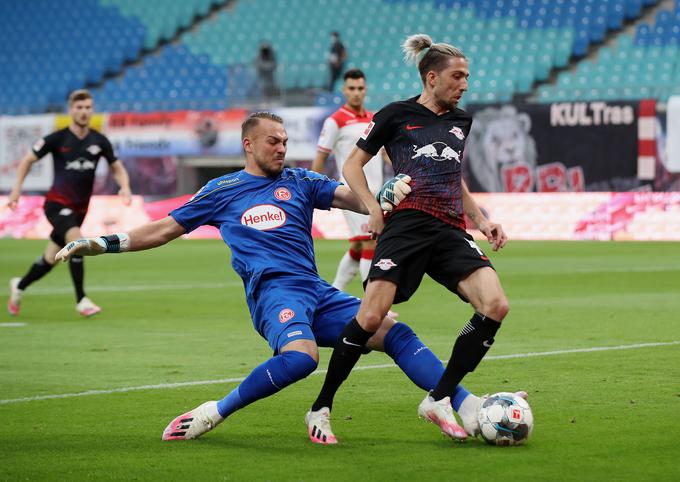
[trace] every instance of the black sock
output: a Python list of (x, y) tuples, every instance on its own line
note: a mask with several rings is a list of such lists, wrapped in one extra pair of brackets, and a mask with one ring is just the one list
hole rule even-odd
[(494, 342), (494, 337), (501, 324), (476, 312), (462, 330), (454, 345), (451, 357), (443, 374), (438, 384), (430, 394), (436, 401), (452, 394), (455, 388), (461, 381), (467, 373), (474, 371)]
[(26, 274), (21, 280), (18, 285), (18, 289), (22, 290), (26, 289), (29, 285), (45, 276), (53, 267), (53, 266), (46, 261), (43, 256), (39, 256), (41, 257), (35, 261), (29, 270)]
[(337, 341), (330, 360), (325, 380), (317, 399), (312, 406), (312, 411), (317, 411), (324, 407), (331, 409), (335, 394), (340, 386), (349, 375), (361, 355), (368, 340), (375, 332), (365, 332), (354, 317), (351, 322), (347, 324)]
[(78, 303), (86, 295), (83, 288), (84, 274), (84, 261), (82, 256), (73, 256), (69, 261), (69, 265), (70, 271), (74, 286), (76, 294), (76, 299)]

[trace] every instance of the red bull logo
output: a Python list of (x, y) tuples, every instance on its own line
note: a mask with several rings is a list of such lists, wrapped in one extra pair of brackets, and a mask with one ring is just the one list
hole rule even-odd
[(285, 212), (277, 206), (269, 204), (265, 204), (263, 205), (258, 205), (248, 209), (242, 215), (240, 220), (242, 225), (263, 231), (277, 228), (285, 224), (287, 218)]
[(454, 160), (460, 163), (460, 154), (443, 142), (438, 141), (421, 147), (413, 146), (414, 152), (412, 159), (423, 157), (438, 161), (445, 161)]
[(465, 136), (463, 132), (459, 127), (453, 126), (451, 130), (449, 132), (455, 135), (461, 141), (465, 139)]

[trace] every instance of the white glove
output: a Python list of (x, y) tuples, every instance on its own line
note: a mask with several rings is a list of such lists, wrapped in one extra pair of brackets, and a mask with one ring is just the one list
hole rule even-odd
[(376, 199), (380, 204), (381, 208), (385, 211), (390, 212), (411, 192), (411, 188), (409, 184), (411, 181), (411, 177), (405, 174), (399, 174), (389, 180), (384, 184), (376, 195)]
[(107, 245), (103, 238), (93, 238), (79, 239), (69, 243), (56, 254), (55, 261), (60, 261), (67, 262), (73, 255), (92, 256), (102, 254), (107, 252)]

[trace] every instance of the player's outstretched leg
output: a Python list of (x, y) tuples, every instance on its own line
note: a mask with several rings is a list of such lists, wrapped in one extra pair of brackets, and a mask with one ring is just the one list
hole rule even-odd
[(172, 420), (163, 433), (162, 440), (166, 441), (179, 440), (188, 440), (197, 438), (207, 432), (211, 430), (224, 420), (217, 410), (217, 401), (208, 401), (194, 409), (179, 416)]
[(21, 298), (24, 290), (19, 289), (18, 286), (22, 278), (16, 277), (11, 279), (9, 283), (10, 287), (10, 292), (7, 305), (7, 309), (9, 314), (16, 317), (19, 313), (20, 309)]
[(236, 411), (258, 400), (272, 395), (289, 385), (306, 377), (316, 369), (317, 361), (307, 353), (291, 350), (277, 355), (258, 366), (245, 378), (242, 383), (220, 401), (206, 402), (197, 408), (174, 419), (163, 432), (163, 440), (187, 440), (195, 438), (210, 430)]

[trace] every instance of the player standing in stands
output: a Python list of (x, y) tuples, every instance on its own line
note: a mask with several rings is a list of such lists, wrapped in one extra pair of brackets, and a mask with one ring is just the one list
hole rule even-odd
[[(456, 107), (468, 86), (468, 61), (462, 52), (451, 45), (433, 42), (429, 36), (420, 34), (407, 38), (403, 45), (406, 59), (417, 63), (424, 90), (418, 97), (390, 104), (376, 114), (370, 128), (362, 136), (346, 161), (343, 173), (349, 185), (364, 202), (370, 213), (369, 229), (379, 237), (366, 291), (358, 314), (344, 329), (333, 352), (325, 382), (311, 411), (319, 411), (331, 406), (335, 393), (358, 360), (367, 341), (373, 336), (392, 304), (408, 300), (418, 287), (425, 273), (474, 307), (475, 313), (458, 336), (445, 372), (435, 388), (421, 403), (418, 410), (420, 416), (438, 425), (445, 434), (456, 437), (449, 427), (456, 422), (450, 407), (457, 385), (467, 373), (475, 369), (494, 341), (495, 334), (508, 311), (508, 302), (497, 275), (488, 259), (465, 231), (464, 212), (487, 238), (495, 252), (506, 244), (507, 238), (501, 226), (491, 222), (483, 215), (461, 178), (461, 162), (465, 140), (472, 123), (471, 115)], [(384, 146), (396, 171), (411, 176), (413, 192), (384, 221), (383, 211), (368, 187), (363, 167)]]
[[(116, 159), (111, 143), (104, 135), (89, 127), (93, 111), (93, 98), (87, 90), (76, 90), (69, 97), (70, 125), (49, 135), (35, 143), (32, 149), (18, 164), (16, 182), (9, 196), (8, 207), (16, 209), (24, 180), (33, 164), (48, 153), (52, 153), (54, 166), (54, 182), (45, 197), (44, 212), (53, 227), (47, 247), (41, 257), (37, 259), (23, 278), (12, 278), (10, 282), (10, 296), (8, 302), (8, 310), (11, 315), (19, 315), (22, 294), (27, 287), (47, 274), (53, 268), (55, 254), (69, 242), (82, 237), (80, 229), (87, 212), (95, 177), (95, 170), (100, 157), (105, 158), (120, 189), (119, 194), (126, 204), (130, 204), (131, 194), (128, 174), (122, 162)], [(76, 294), (76, 309), (82, 316), (91, 316), (101, 311), (84, 293), (84, 265), (82, 257), (76, 255), (68, 262)]]
[[(128, 233), (78, 240), (69, 244), (57, 254), (57, 259), (68, 259), (74, 255), (95, 255), (107, 252), (139, 251), (160, 246), (202, 225), (215, 225), (232, 251), (232, 266), (243, 280), (247, 302), (255, 329), (266, 339), (274, 352), (274, 356), (254, 369), (239, 386), (220, 401), (210, 401), (174, 419), (164, 431), (163, 440), (184, 440), (196, 438), (210, 430), (236, 411), (258, 400), (274, 394), (289, 385), (306, 377), (316, 369), (319, 359), (318, 346), (333, 346), (346, 323), (356, 315), (360, 300), (334, 288), (320, 277), (316, 268), (311, 230), (313, 210), (333, 207), (365, 212), (365, 205), (347, 186), (308, 170), (283, 168), (288, 139), (281, 117), (268, 113), (254, 113), (242, 125), (242, 143), (246, 156), (245, 169), (210, 181), (188, 202), (163, 219), (137, 228)], [(435, 386), (444, 370), (443, 365), (408, 326), (385, 317), (367, 346), (387, 353), (416, 385), (426, 390)], [(307, 414), (308, 433), (312, 441), (323, 444), (337, 443), (330, 429), (329, 410)], [(470, 401), (479, 399), (457, 386), (459, 397)], [(456, 425), (458, 438), (466, 438), (465, 430)], [(470, 424), (476, 424), (476, 412), (469, 411)], [(477, 404), (468, 402), (472, 409)]]
[[(372, 121), (373, 113), (365, 109), (366, 83), (364, 73), (358, 69), (350, 69), (343, 75), (344, 81), (342, 91), (346, 99), (345, 104), (325, 120), (318, 142), (318, 150), (311, 169), (320, 173), (324, 172), (325, 161), (333, 152), (338, 172), (341, 174), (345, 160), (361, 135)], [(361, 279), (366, 280), (376, 244), (368, 230), (368, 215), (345, 210), (343, 211), (350, 233), (350, 247), (341, 260), (338, 266), (333, 286), (342, 291), (358, 272), (361, 272)], [(363, 168), (371, 193), (377, 193), (383, 182), (383, 157), (378, 153)]]

